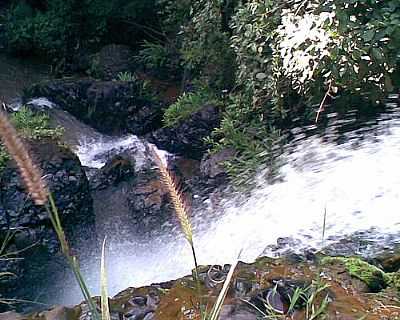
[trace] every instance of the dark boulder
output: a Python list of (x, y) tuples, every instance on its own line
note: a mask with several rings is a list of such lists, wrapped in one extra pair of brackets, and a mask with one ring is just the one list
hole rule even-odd
[(135, 167), (134, 156), (126, 152), (112, 158), (107, 162), (105, 166), (97, 171), (91, 178), (91, 185), (97, 222), (97, 229), (100, 236), (107, 234), (112, 238), (114, 234), (117, 239), (130, 239), (132, 235), (139, 236), (143, 236), (153, 231), (157, 230), (173, 215), (168, 193), (159, 180), (158, 170), (152, 165), (151, 160), (138, 171)]
[(153, 102), (141, 95), (141, 86), (134, 82), (116, 81), (96, 81), (92, 79), (87, 79), (77, 80), (70, 79), (66, 80), (53, 80), (35, 85), (26, 90), (24, 97), (25, 102), (34, 97), (46, 97), (61, 108), (70, 113), (80, 120), (101, 132), (107, 134), (115, 134), (130, 133), (142, 135), (162, 127), (162, 107), (158, 104)]
[(134, 54), (129, 46), (123, 45), (109, 44), (111, 45), (104, 46), (98, 53), (93, 56), (91, 64), (91, 68), (94, 73), (102, 79), (106, 80), (110, 80), (117, 79), (119, 72), (133, 72), (135, 68), (134, 58)]
[[(19, 277), (34, 270), (34, 259), (44, 255), (52, 255), (58, 251), (59, 245), (46, 210), (35, 205), (27, 194), (14, 162), (10, 161), (0, 175), (0, 235), (5, 235), (11, 231), (13, 235), (8, 245), (7, 252), (21, 252), (16, 256), (24, 260), (15, 260), (12, 266), (0, 265), (0, 271), (10, 270), (15, 272)], [(46, 182), (54, 197), (66, 235), (72, 247), (76, 250), (86, 243), (94, 243), (96, 238), (94, 229), (95, 221), (88, 181), (78, 159), (70, 150), (51, 141), (30, 142), (31, 153), (37, 160), (38, 165), (42, 168)], [(14, 282), (8, 282), (5, 288), (12, 289), (12, 285), (18, 278), (9, 278)], [(41, 266), (44, 260), (36, 262)], [(44, 275), (39, 273), (35, 277), (41, 277)]]
[(204, 153), (209, 147), (204, 141), (219, 124), (220, 122), (220, 114), (218, 108), (210, 105), (211, 106), (206, 106), (199, 111), (193, 114), (187, 119), (181, 122), (173, 128), (161, 128), (147, 135), (146, 137), (150, 142), (155, 144), (158, 148), (166, 150), (172, 153), (193, 159), (201, 159)]

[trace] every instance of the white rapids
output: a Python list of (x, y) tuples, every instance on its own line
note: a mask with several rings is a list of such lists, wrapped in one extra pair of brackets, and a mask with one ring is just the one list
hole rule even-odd
[[(226, 200), (220, 212), (195, 212), (192, 220), (194, 227), (194, 241), (200, 264), (219, 264), (230, 263), (242, 249), (241, 260), (251, 262), (264, 252), (266, 247), (275, 244), (278, 237), (292, 237), (298, 244), (291, 249), (298, 250), (309, 247), (320, 248), (322, 241), (322, 230), (325, 208), (326, 212), (325, 244), (358, 231), (367, 231), (371, 240), (378, 239), (383, 234), (400, 234), (400, 216), (397, 210), (400, 206), (400, 113), (397, 109), (394, 113), (384, 116), (357, 142), (349, 136), (346, 142), (339, 145), (328, 138), (338, 129), (334, 126), (328, 127), (327, 134), (323, 138), (316, 135), (307, 137), (300, 133), (299, 138), (288, 144), (282, 158), (284, 164), (281, 169), (282, 181), (271, 185), (258, 178), (254, 188), (244, 201)], [(164, 232), (145, 242), (134, 237), (127, 243), (110, 243), (107, 254), (109, 287), (110, 293), (114, 294), (130, 286), (139, 286), (174, 279), (189, 273), (193, 266), (190, 248), (175, 227), (167, 226)], [(83, 141), (76, 154), (84, 165), (98, 168), (105, 164), (97, 155), (113, 149), (125, 149), (135, 146), (139, 154), (144, 151), (141, 140), (134, 136), (98, 141)], [(91, 287), (96, 293), (98, 281), (99, 262), (94, 258), (82, 262)], [(71, 289), (66, 288), (59, 302), (74, 303), (81, 300), (77, 288)]]

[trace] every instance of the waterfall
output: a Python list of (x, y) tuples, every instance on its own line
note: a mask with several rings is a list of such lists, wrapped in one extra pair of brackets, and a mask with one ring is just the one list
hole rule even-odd
[[(335, 112), (328, 116), (330, 122), (323, 135), (314, 133), (316, 126), (292, 129), (294, 138), (286, 145), (282, 156), (281, 181), (270, 185), (260, 178), (264, 173), (255, 178), (255, 186), (248, 196), (237, 199), (226, 199), (218, 211), (195, 212), (192, 221), (194, 228), (194, 241), (200, 264), (228, 264), (243, 249), (241, 260), (251, 262), (262, 254), (272, 254), (272, 247), (280, 237), (290, 238), (292, 250), (299, 251), (309, 248), (317, 248), (356, 233), (365, 240), (386, 247), (399, 242), (400, 218), (397, 209), (400, 205), (400, 172), (398, 168), (400, 156), (400, 109), (393, 103), (389, 103), (386, 111), (371, 121), (347, 131), (342, 129), (355, 121), (349, 119), (336, 119)], [(112, 295), (130, 286), (139, 286), (172, 279), (188, 274), (193, 267), (191, 252), (177, 226), (166, 225), (163, 231), (147, 240), (132, 237), (129, 241), (113, 242), (109, 244), (108, 257), (109, 288)], [(90, 128), (90, 135), (78, 132), (80, 138), (75, 149), (82, 163), (87, 167), (100, 168), (111, 155), (130, 149), (137, 157), (137, 166), (141, 165), (146, 154), (143, 142), (137, 136), (111, 137), (101, 135)], [(98, 289), (99, 259), (88, 254), (88, 259), (82, 261), (84, 272), (94, 292)], [(76, 303), (80, 301), (79, 290), (65, 285), (74, 282), (63, 279), (63, 291), (57, 303)], [(326, 209), (325, 238), (322, 242), (324, 214)]]

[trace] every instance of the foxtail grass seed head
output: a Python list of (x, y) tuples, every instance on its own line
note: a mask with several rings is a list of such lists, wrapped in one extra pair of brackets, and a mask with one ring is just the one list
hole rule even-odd
[(34, 164), (25, 147), (18, 135), (15, 129), (10, 122), (6, 114), (2, 111), (0, 111), (0, 137), (3, 143), (10, 155), (15, 161), (19, 170), (27, 190), (36, 205), (43, 205), (47, 202), (48, 196), (48, 191), (43, 181), (40, 169)]
[(193, 246), (193, 236), (192, 227), (189, 218), (188, 211), (189, 211), (185, 201), (176, 181), (173, 175), (168, 169), (153, 147), (150, 147), (152, 152), (154, 156), (155, 161), (160, 173), (161, 181), (167, 189), (170, 195), (172, 203), (181, 226), (183, 232), (188, 242)]

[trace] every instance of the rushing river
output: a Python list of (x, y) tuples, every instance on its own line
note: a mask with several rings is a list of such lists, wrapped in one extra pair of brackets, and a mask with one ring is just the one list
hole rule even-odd
[[(342, 116), (332, 112), (327, 115), (326, 128), (322, 131), (313, 126), (292, 129), (290, 142), (285, 145), (280, 161), (283, 165), (280, 169), (280, 181), (271, 185), (258, 177), (250, 194), (237, 200), (226, 199), (218, 210), (208, 210), (194, 213), (192, 220), (195, 232), (194, 237), (200, 264), (223, 264), (232, 261), (242, 248), (241, 260), (250, 262), (263, 254), (273, 254), (271, 247), (280, 238), (290, 238), (290, 250), (299, 251), (309, 248), (318, 248), (356, 233), (363, 244), (357, 253), (368, 255), (368, 250), (375, 247), (392, 246), (399, 242), (400, 217), (396, 209), (400, 206), (400, 174), (398, 167), (400, 156), (400, 110), (395, 102), (398, 96), (392, 96), (384, 111), (359, 124), (355, 109)], [(112, 295), (130, 286), (138, 286), (173, 279), (189, 273), (192, 267), (191, 252), (180, 233), (178, 226), (166, 225), (162, 232), (145, 240), (131, 236), (129, 241), (115, 241), (109, 244), (108, 259), (109, 286)], [(69, 118), (66, 122), (73, 126), (80, 137), (76, 152), (85, 166), (100, 168), (111, 155), (127, 149), (134, 151), (139, 161), (144, 157), (144, 144), (137, 136), (107, 137), (82, 124), (69, 115), (63, 113), (62, 119)], [(60, 279), (59, 290), (54, 302), (75, 303), (81, 299), (78, 288), (67, 284), (74, 283), (72, 276), (67, 282), (65, 278)], [(94, 292), (98, 292), (99, 260), (88, 253), (81, 262)], [(326, 215), (324, 242), (322, 238), (325, 209)]]
[[(317, 248), (356, 233), (370, 246), (360, 246), (358, 253), (367, 254), (374, 243), (390, 247), (399, 242), (400, 216), (397, 211), (400, 206), (400, 173), (398, 169), (400, 157), (400, 109), (396, 103), (398, 96), (391, 96), (385, 109), (360, 125), (356, 110), (350, 111), (343, 117), (333, 112), (327, 113), (325, 129), (321, 131), (314, 126), (300, 127), (291, 130), (291, 139), (285, 146), (281, 156), (280, 181), (271, 185), (261, 179), (262, 173), (255, 180), (255, 186), (247, 196), (224, 200), (221, 208), (195, 212), (192, 221), (194, 228), (194, 240), (200, 264), (222, 264), (231, 262), (242, 249), (241, 260), (250, 262), (263, 254), (272, 254), (271, 245), (276, 244), (278, 238), (291, 238), (291, 250), (298, 251), (312, 247)], [(168, 223), (161, 232), (145, 240), (131, 236), (130, 240), (109, 242), (108, 257), (109, 290), (112, 295), (130, 286), (139, 286), (172, 279), (188, 274), (193, 266), (191, 252), (177, 226)], [(86, 126), (43, 99), (33, 103), (48, 108), (50, 113), (56, 114), (59, 121), (76, 133), (76, 137), (69, 137), (76, 145), (76, 152), (84, 166), (100, 168), (110, 155), (125, 149), (135, 150), (139, 165), (145, 154), (143, 142), (135, 136), (113, 137), (105, 136)], [(82, 298), (71, 274), (65, 273), (53, 280), (49, 292), (55, 292), (46, 303), (78, 303)], [(89, 253), (84, 254), (81, 263), (93, 293), (98, 293), (99, 272), (99, 258)], [(325, 221), (324, 240), (322, 240), (324, 217)]]

